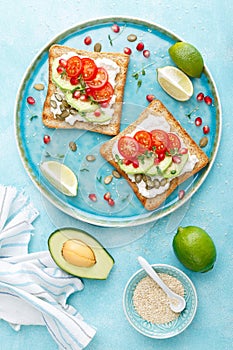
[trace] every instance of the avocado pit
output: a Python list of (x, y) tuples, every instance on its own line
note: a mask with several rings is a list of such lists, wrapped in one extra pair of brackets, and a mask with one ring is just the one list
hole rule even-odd
[(80, 267), (89, 267), (93, 266), (96, 262), (96, 258), (94, 253), (92, 249), (82, 241), (75, 239), (68, 239), (63, 245), (62, 250), (62, 254), (65, 260), (70, 264)]

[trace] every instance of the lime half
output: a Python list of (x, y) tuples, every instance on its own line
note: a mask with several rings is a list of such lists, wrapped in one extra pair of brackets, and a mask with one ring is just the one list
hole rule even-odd
[(164, 90), (165, 92), (175, 99), (179, 101), (186, 101), (190, 99), (193, 94), (193, 85), (191, 81), (187, 75), (185, 74), (179, 69), (173, 66), (164, 66), (166, 67), (158, 68), (157, 71), (157, 79), (160, 85)]
[(49, 182), (59, 191), (64, 194), (68, 196), (76, 196), (77, 194), (78, 183), (77, 178), (71, 169), (65, 165), (56, 161), (46, 161), (40, 164), (40, 169), (42, 173)]
[(203, 70), (204, 64), (204, 62), (202, 56), (198, 50), (192, 45), (188, 43), (184, 42), (178, 42), (176, 43), (170, 47), (168, 51), (173, 61), (177, 66), (179, 68), (188, 75), (192, 77), (196, 77), (197, 78), (201, 76)]

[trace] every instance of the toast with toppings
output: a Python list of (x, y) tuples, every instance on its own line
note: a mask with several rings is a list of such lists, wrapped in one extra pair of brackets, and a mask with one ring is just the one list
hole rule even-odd
[(129, 60), (129, 56), (122, 53), (91, 52), (60, 45), (52, 45), (49, 50), (49, 71), (47, 95), (44, 104), (42, 116), (42, 120), (44, 125), (50, 128), (67, 129), (82, 129), (109, 135), (115, 135), (119, 133), (123, 98)]
[(150, 104), (141, 114), (138, 119), (117, 135), (102, 145), (100, 149), (101, 154), (127, 181), (144, 207), (148, 210), (154, 210), (164, 203), (170, 194), (183, 182), (205, 167), (208, 163), (208, 158), (201, 148), (200, 148), (180, 124), (159, 100), (153, 100)]

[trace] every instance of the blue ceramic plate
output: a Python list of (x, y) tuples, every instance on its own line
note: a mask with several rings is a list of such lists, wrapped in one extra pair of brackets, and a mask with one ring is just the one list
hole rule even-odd
[[(131, 226), (153, 221), (170, 213), (187, 201), (198, 189), (204, 181), (212, 166), (219, 146), (221, 130), (221, 110), (217, 91), (213, 80), (206, 66), (200, 79), (193, 79), (194, 95), (188, 102), (177, 102), (165, 93), (156, 81), (156, 68), (168, 65), (174, 65), (168, 54), (168, 48), (173, 44), (182, 39), (167, 30), (155, 24), (132, 18), (112, 18), (108, 17), (80, 24), (63, 32), (46, 45), (34, 60), (26, 72), (19, 90), (16, 103), (15, 116), (16, 136), (21, 158), (28, 173), (34, 183), (45, 197), (57, 207), (72, 217), (94, 224), (104, 226)], [(138, 118), (139, 114), (148, 105), (146, 94), (152, 94), (162, 101), (197, 143), (203, 135), (202, 127), (196, 127), (194, 121), (197, 116), (202, 116), (204, 125), (209, 125), (208, 143), (204, 150), (210, 159), (209, 166), (184, 183), (174, 192), (170, 195), (162, 206), (152, 212), (146, 211), (124, 179), (114, 179), (107, 187), (103, 182), (104, 177), (112, 172), (112, 167), (103, 160), (99, 154), (99, 148), (102, 143), (108, 140), (109, 136), (78, 130), (55, 130), (44, 127), (42, 123), (41, 116), (47, 88), (48, 68), (48, 51), (50, 46), (55, 43), (92, 51), (96, 42), (101, 43), (103, 52), (123, 52), (125, 46), (132, 50), (125, 89), (121, 130)], [(71, 168), (78, 177), (79, 185), (78, 195), (72, 198), (64, 196), (53, 188), (40, 174), (39, 163), (45, 160), (58, 160)], [(213, 98), (213, 105), (209, 106), (203, 102), (197, 103), (196, 96), (200, 91)], [(141, 41), (150, 52), (150, 57), (146, 58), (143, 53), (136, 50), (136, 44)], [(115, 201), (115, 206), (111, 207), (103, 200), (103, 196), (106, 191), (111, 192), (112, 197)], [(96, 161), (88, 164), (85, 158), (88, 153), (96, 156)], [(78, 146), (76, 153), (69, 149), (69, 141), (75, 141)], [(39, 82), (45, 85), (45, 90), (38, 91), (33, 86)], [(114, 22), (120, 26), (120, 33), (114, 33), (111, 28)], [(32, 96), (37, 102), (33, 105), (27, 105), (27, 96)], [(134, 33), (137, 37), (136, 42), (128, 42), (127, 36)], [(98, 198), (97, 202), (92, 202), (87, 195), (91, 193), (95, 193)], [(84, 39), (87, 35), (91, 36), (92, 42), (90, 46), (85, 45)], [(48, 135), (52, 138), (50, 143), (46, 145), (43, 141), (43, 135)], [(185, 197), (181, 200), (177, 199), (180, 189), (185, 190)], [(138, 71), (138, 80), (132, 75)]]
[(186, 307), (180, 314), (178, 318), (170, 322), (163, 324), (153, 324), (141, 318), (139, 314), (136, 311), (133, 304), (133, 297), (134, 291), (137, 285), (141, 279), (147, 276), (146, 272), (142, 269), (138, 271), (131, 277), (126, 286), (124, 291), (123, 300), (123, 308), (126, 316), (129, 322), (136, 330), (144, 335), (152, 338), (163, 339), (172, 337), (177, 335), (184, 331), (188, 327), (192, 321), (195, 315), (197, 307), (197, 296), (195, 288), (193, 284), (186, 274), (185, 274), (180, 270), (172, 266), (164, 264), (156, 264), (152, 265), (156, 272), (160, 273), (164, 273), (172, 276), (178, 279), (182, 284), (184, 288), (184, 297), (186, 301)]

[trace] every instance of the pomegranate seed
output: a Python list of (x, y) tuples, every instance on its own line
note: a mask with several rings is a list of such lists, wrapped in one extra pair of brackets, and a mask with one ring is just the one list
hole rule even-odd
[(90, 196), (88, 196), (91, 201), (96, 202), (97, 201), (97, 197), (96, 194), (92, 193), (90, 194), (88, 195)]
[(132, 164), (134, 168), (138, 168), (139, 166), (139, 161), (138, 160), (134, 160), (132, 163)]
[(109, 103), (107, 102), (102, 102), (101, 104), (101, 108), (107, 108), (109, 105)]
[(50, 143), (51, 139), (49, 135), (44, 135), (43, 140), (44, 143), (46, 144)]
[(187, 154), (188, 153), (188, 149), (186, 148), (182, 148), (180, 149), (179, 150), (179, 154)]
[(141, 42), (139, 42), (136, 47), (136, 48), (138, 51), (142, 51), (144, 48), (144, 44)]
[(204, 125), (206, 126), (203, 126), (203, 132), (204, 134), (208, 134), (210, 131), (210, 129), (208, 125)]
[(81, 95), (80, 91), (79, 90), (75, 90), (73, 93), (73, 98), (79, 99)]
[(204, 94), (201, 92), (197, 94), (199, 95), (196, 96), (197, 101), (202, 101), (204, 98)]
[(86, 93), (87, 95), (91, 95), (92, 91), (90, 88), (86, 88)]
[(119, 33), (120, 29), (119, 25), (115, 24), (114, 24), (111, 29), (112, 29), (113, 32), (118, 33)]
[(27, 103), (31, 105), (35, 104), (35, 100), (32, 96), (28, 96), (30, 97), (27, 97)]
[(90, 36), (86, 36), (88, 37), (85, 37), (84, 42), (85, 45), (90, 45), (92, 42), (92, 40)]
[(154, 160), (154, 164), (157, 165), (161, 162), (160, 161), (159, 158), (155, 158)]
[(150, 51), (148, 50), (144, 50), (143, 52), (143, 56), (146, 58), (148, 58), (150, 55)]
[(172, 157), (172, 161), (176, 164), (180, 164), (181, 162), (181, 158), (180, 157), (175, 155), (175, 156)]
[(80, 96), (80, 100), (83, 101), (87, 101), (88, 97), (86, 94), (84, 94)]
[(115, 201), (111, 198), (108, 199), (108, 203), (110, 206), (114, 206), (115, 205)]
[(155, 98), (155, 96), (151, 94), (148, 94), (146, 97), (146, 98), (148, 102), (152, 102)]
[(133, 52), (132, 51), (129, 47), (125, 47), (124, 49), (124, 53), (128, 55), (129, 55)]
[(205, 95), (204, 100), (207, 105), (211, 105), (212, 103), (212, 98), (210, 96), (206, 96)]
[(64, 67), (60, 66), (58, 66), (57, 69), (56, 69), (58, 74), (62, 74), (65, 70), (64, 71)]
[(178, 195), (179, 199), (182, 199), (184, 197), (185, 193), (185, 191), (184, 190), (180, 190)]
[(107, 201), (111, 198), (111, 196), (110, 192), (107, 192), (105, 193), (103, 198)]
[(70, 79), (70, 83), (73, 85), (77, 85), (79, 81), (78, 77), (71, 77)]
[(195, 120), (195, 125), (197, 126), (201, 126), (202, 124), (202, 118), (201, 117), (197, 117)]
[(159, 162), (163, 161), (165, 158), (165, 153), (160, 153), (159, 152), (158, 157)]
[(101, 112), (98, 108), (94, 113), (94, 114), (96, 117), (100, 117), (101, 116)]
[(59, 61), (59, 65), (64, 68), (66, 68), (67, 64), (67, 61), (66, 60), (61, 58)]
[(132, 161), (127, 159), (124, 159), (123, 162), (125, 165), (129, 165), (132, 164)]

